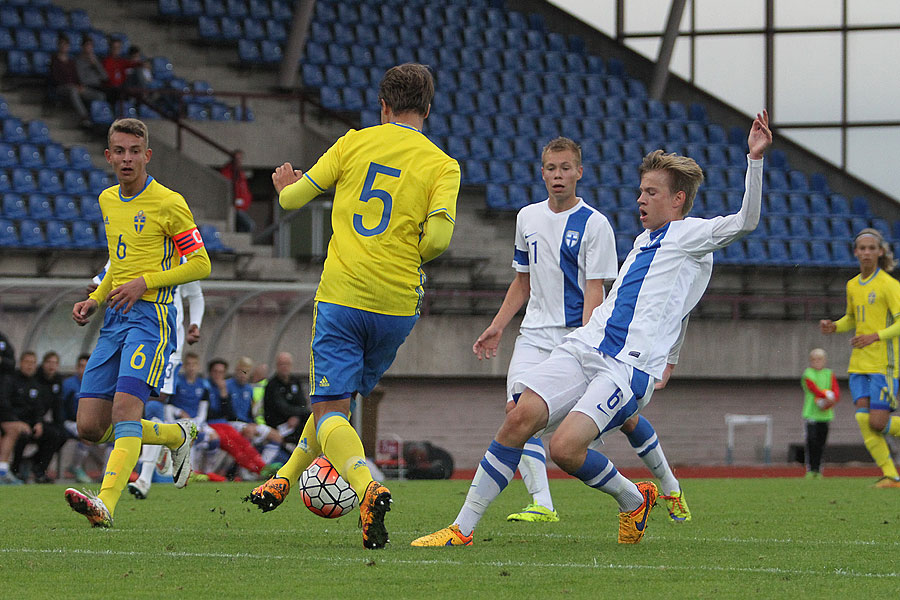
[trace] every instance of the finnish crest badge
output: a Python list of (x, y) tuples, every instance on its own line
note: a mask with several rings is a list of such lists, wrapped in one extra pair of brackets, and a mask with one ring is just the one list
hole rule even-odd
[(567, 246), (572, 247), (576, 246), (578, 244), (580, 237), (580, 232), (573, 230), (567, 230), (564, 237), (565, 242)]
[(143, 210), (141, 210), (134, 216), (134, 226), (136, 233), (140, 234), (142, 231), (146, 222), (146, 218)]

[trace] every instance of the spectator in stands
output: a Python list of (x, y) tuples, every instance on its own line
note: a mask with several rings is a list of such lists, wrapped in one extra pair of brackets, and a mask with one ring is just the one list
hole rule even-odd
[(90, 127), (91, 123), (89, 112), (84, 103), (96, 100), (104, 100), (104, 94), (98, 90), (86, 87), (81, 83), (75, 61), (70, 57), (71, 44), (67, 36), (61, 35), (58, 39), (57, 51), (50, 60), (50, 82), (54, 93), (67, 99), (78, 115), (81, 126)]
[(122, 39), (111, 37), (109, 40), (109, 52), (103, 60), (102, 64), (106, 74), (107, 96), (110, 102), (115, 102), (122, 98), (128, 69), (135, 66), (131, 59), (122, 55)]
[(53, 457), (66, 440), (62, 407), (62, 378), (59, 372), (59, 355), (54, 351), (48, 351), (44, 356), (36, 376), (39, 383), (39, 404), (43, 411), (38, 419), (43, 431), (38, 436), (34, 426), (30, 439), (20, 438), (14, 455), (14, 471), (21, 470), (21, 454), (28, 442), (34, 442), (39, 446), (31, 464), (35, 483), (53, 483), (46, 471)]
[(247, 177), (243, 167), (243, 151), (238, 149), (233, 152), (232, 161), (220, 168), (220, 173), (232, 183), (235, 213), (235, 231), (250, 233), (255, 229), (255, 221), (249, 216), (248, 211), (253, 199), (250, 190)]
[(208, 363), (209, 407), (206, 421), (219, 437), (221, 449), (230, 455), (239, 466), (255, 474), (269, 474), (266, 464), (253, 446), (229, 423), (237, 420), (232, 408), (226, 375), (228, 368), (228, 363), (222, 359), (216, 358)]
[(12, 345), (4, 334), (0, 331), (0, 395), (2, 395), (6, 377), (15, 373), (15, 353)]
[(839, 401), (839, 388), (837, 380), (831, 369), (826, 368), (827, 354), (822, 348), (816, 348), (809, 353), (809, 366), (802, 375), (801, 386), (804, 391), (804, 402), (802, 416), (805, 421), (806, 435), (806, 478), (821, 477), (821, 461), (828, 434), (829, 424), (834, 418), (833, 406)]
[(108, 77), (106, 71), (95, 53), (93, 39), (89, 36), (85, 36), (82, 41), (81, 50), (75, 60), (76, 68), (79, 80), (84, 87), (93, 91), (102, 92), (107, 88)]
[(150, 92), (156, 87), (154, 80), (150, 59), (138, 57), (134, 62), (132, 67), (127, 72), (124, 87), (126, 96), (131, 97), (143, 102), (153, 103), (159, 100), (158, 95)]
[(76, 421), (79, 394), (85, 368), (90, 354), (81, 354), (77, 360), (75, 373), (62, 381), (62, 409), (65, 431), (69, 439), (74, 440), (77, 445), (73, 451), (71, 461), (67, 470), (78, 483), (88, 483), (92, 481), (84, 469), (84, 462), (92, 448), (79, 440)]
[(277, 429), (282, 436), (284, 443), (296, 444), (299, 440), (303, 427), (311, 413), (307, 396), (303, 387), (302, 380), (296, 375), (292, 374), (293, 358), (289, 352), (280, 352), (276, 358), (276, 370), (265, 389), (263, 404), (263, 409), (266, 425)]
[(23, 483), (10, 472), (9, 460), (19, 433), (9, 396), (13, 378), (16, 372), (15, 353), (12, 345), (3, 333), (0, 333), (0, 485), (7, 484), (19, 484)]
[(241, 357), (236, 364), (233, 377), (227, 380), (226, 384), (235, 420), (230, 424), (237, 430), (257, 448), (262, 447), (261, 455), (264, 462), (272, 463), (278, 453), (283, 439), (279, 431), (264, 424), (255, 423), (252, 413), (253, 387), (249, 380), (254, 366), (253, 360), (248, 357)]
[(265, 363), (258, 363), (251, 372), (250, 381), (253, 387), (252, 414), (256, 423), (265, 424), (263, 401), (266, 387), (269, 381), (267, 377), (269, 366)]

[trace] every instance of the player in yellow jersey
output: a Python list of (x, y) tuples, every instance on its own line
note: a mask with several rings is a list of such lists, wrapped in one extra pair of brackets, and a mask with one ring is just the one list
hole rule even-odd
[(820, 320), (820, 330), (826, 334), (855, 330), (855, 336), (850, 340), (853, 348), (848, 369), (850, 390), (856, 409), (855, 417), (862, 434), (865, 445), (884, 475), (876, 484), (877, 487), (900, 487), (900, 478), (884, 437), (885, 433), (900, 438), (900, 417), (890, 415), (897, 409), (898, 379), (898, 337), (900, 333), (900, 283), (888, 274), (894, 267), (893, 253), (879, 231), (866, 227), (855, 237), (854, 253), (860, 264), (860, 274), (847, 282), (847, 312), (839, 321)]
[(89, 442), (103, 443), (115, 440), (98, 495), (67, 488), (65, 498), (73, 510), (86, 516), (94, 527), (111, 527), (116, 504), (138, 459), (142, 444), (163, 444), (172, 450), (174, 485), (183, 488), (190, 473), (190, 451), (197, 429), (189, 419), (171, 425), (142, 420), (144, 404), (150, 395), (157, 395), (164, 367), (175, 344), (175, 310), (171, 302), (175, 286), (209, 276), (211, 263), (184, 197), (160, 184), (145, 171), (152, 154), (146, 124), (136, 119), (120, 119), (110, 126), (105, 156), (119, 183), (103, 191), (99, 197), (109, 249), (110, 265), (97, 289), (73, 307), (73, 320), (84, 326), (104, 300), (108, 302), (98, 342), (88, 361), (82, 382), (77, 415), (78, 436)]
[(353, 394), (367, 396), (394, 359), (396, 352), (418, 319), (425, 277), (420, 266), (446, 250), (452, 236), (460, 178), (459, 164), (428, 140), (421, 131), (435, 93), (432, 77), (426, 66), (409, 63), (390, 68), (380, 81), (381, 125), (347, 132), (305, 174), (286, 163), (275, 170), (273, 182), (283, 209), (298, 209), (332, 185), (336, 186), (332, 214), (332, 235), (314, 305), (310, 366), (311, 416), (289, 461), (268, 481), (252, 491), (248, 499), (265, 511), (276, 508), (313, 459), (322, 452), (359, 495), (364, 548), (383, 548), (389, 539), (383, 519), (391, 504), (390, 490), (371, 478), (360, 439), (348, 420)]

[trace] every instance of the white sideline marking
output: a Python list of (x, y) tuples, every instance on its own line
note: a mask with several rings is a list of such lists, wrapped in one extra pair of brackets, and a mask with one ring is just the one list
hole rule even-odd
[[(817, 570), (785, 569), (774, 567), (735, 567), (702, 565), (682, 566), (666, 564), (662, 565), (652, 565), (601, 563), (595, 559), (590, 562), (551, 563), (518, 561), (462, 561), (449, 559), (419, 560), (385, 558), (380, 554), (378, 560), (390, 564), (468, 566), (550, 568), (576, 568), (616, 570), (687, 571), (698, 571), (792, 575), (832, 576), (862, 578), (896, 578), (900, 573), (891, 572), (885, 573), (862, 572), (841, 568)], [(112, 556), (131, 556), (215, 558), (229, 559), (310, 561), (309, 555), (272, 555), (241, 553), (179, 552), (116, 551), (112, 550), (11, 548), (0, 548), (0, 552), (8, 554), (40, 554), (55, 555), (78, 554)], [(350, 563), (369, 562), (369, 558), (321, 557), (317, 559), (333, 562)]]

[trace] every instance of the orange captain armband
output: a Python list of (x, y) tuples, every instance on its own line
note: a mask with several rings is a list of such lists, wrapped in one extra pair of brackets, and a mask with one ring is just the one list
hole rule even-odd
[(178, 234), (173, 237), (173, 240), (180, 256), (183, 257), (204, 247), (204, 243), (201, 235), (197, 227)]

